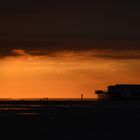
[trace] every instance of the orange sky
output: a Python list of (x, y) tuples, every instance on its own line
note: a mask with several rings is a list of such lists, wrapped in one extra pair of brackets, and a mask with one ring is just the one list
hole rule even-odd
[[(140, 68), (140, 61), (133, 59), (110, 59), (103, 57), (99, 57), (100, 55), (104, 55), (105, 52), (100, 52), (95, 50), (91, 51), (77, 52), (72, 51), (68, 51), (54, 52), (53, 56), (35, 56), (28, 54), (23, 50), (13, 50), (14, 53), (19, 54), (19, 56), (12, 56), (1, 58), (0, 63), (0, 98), (41, 98), (45, 97), (52, 98), (78, 98), (83, 93), (85, 98), (91, 98), (96, 97), (94, 94), (94, 90), (99, 89), (105, 89), (108, 85), (112, 84), (121, 83), (139, 83), (140, 81), (138, 76)], [(122, 55), (116, 53), (113, 55)], [(126, 55), (130, 55), (128, 51)]]

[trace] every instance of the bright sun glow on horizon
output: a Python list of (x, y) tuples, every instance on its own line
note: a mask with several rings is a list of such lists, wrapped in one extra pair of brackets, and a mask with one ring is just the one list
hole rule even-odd
[(97, 57), (98, 53), (97, 51), (91, 51), (79, 52), (77, 53), (73, 51), (66, 51), (56, 52), (51, 56), (39, 56), (31, 55), (27, 53), (23, 50), (13, 50), (13, 53), (17, 54), (17, 56), (8, 56), (4, 58), (1, 58), (0, 63), (0, 88), (1, 98), (41, 98), (45, 97), (50, 98), (79, 98), (82, 93), (85, 98), (95, 98), (94, 90), (99, 89), (105, 89), (108, 85), (112, 84), (121, 83), (140, 83), (138, 76), (140, 68), (140, 62), (135, 60), (120, 60), (103, 58)]

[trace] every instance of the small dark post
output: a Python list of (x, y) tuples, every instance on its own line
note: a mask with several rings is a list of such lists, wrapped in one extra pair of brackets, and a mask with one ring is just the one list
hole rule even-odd
[(81, 94), (81, 100), (83, 100), (83, 94)]

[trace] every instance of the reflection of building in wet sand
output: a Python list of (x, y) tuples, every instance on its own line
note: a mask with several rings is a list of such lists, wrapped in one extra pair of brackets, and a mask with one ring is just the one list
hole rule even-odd
[(112, 85), (107, 87), (107, 91), (101, 90), (97, 90), (96, 89), (95, 94), (97, 94), (98, 99), (101, 100), (112, 100), (117, 99), (115, 100), (120, 99), (140, 99), (140, 85), (122, 84), (118, 84), (116, 85)]

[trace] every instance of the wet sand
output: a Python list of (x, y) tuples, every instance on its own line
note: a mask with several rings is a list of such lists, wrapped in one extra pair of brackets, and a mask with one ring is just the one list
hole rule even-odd
[(140, 138), (139, 132), (140, 128), (140, 101), (111, 101), (105, 102), (89, 101), (85, 101), (0, 101), (0, 128), (1, 136), (9, 137), (11, 138), (22, 137), (26, 138), (30, 136), (34, 138), (57, 139), (70, 139), (74, 140), (85, 139), (130, 139)]

